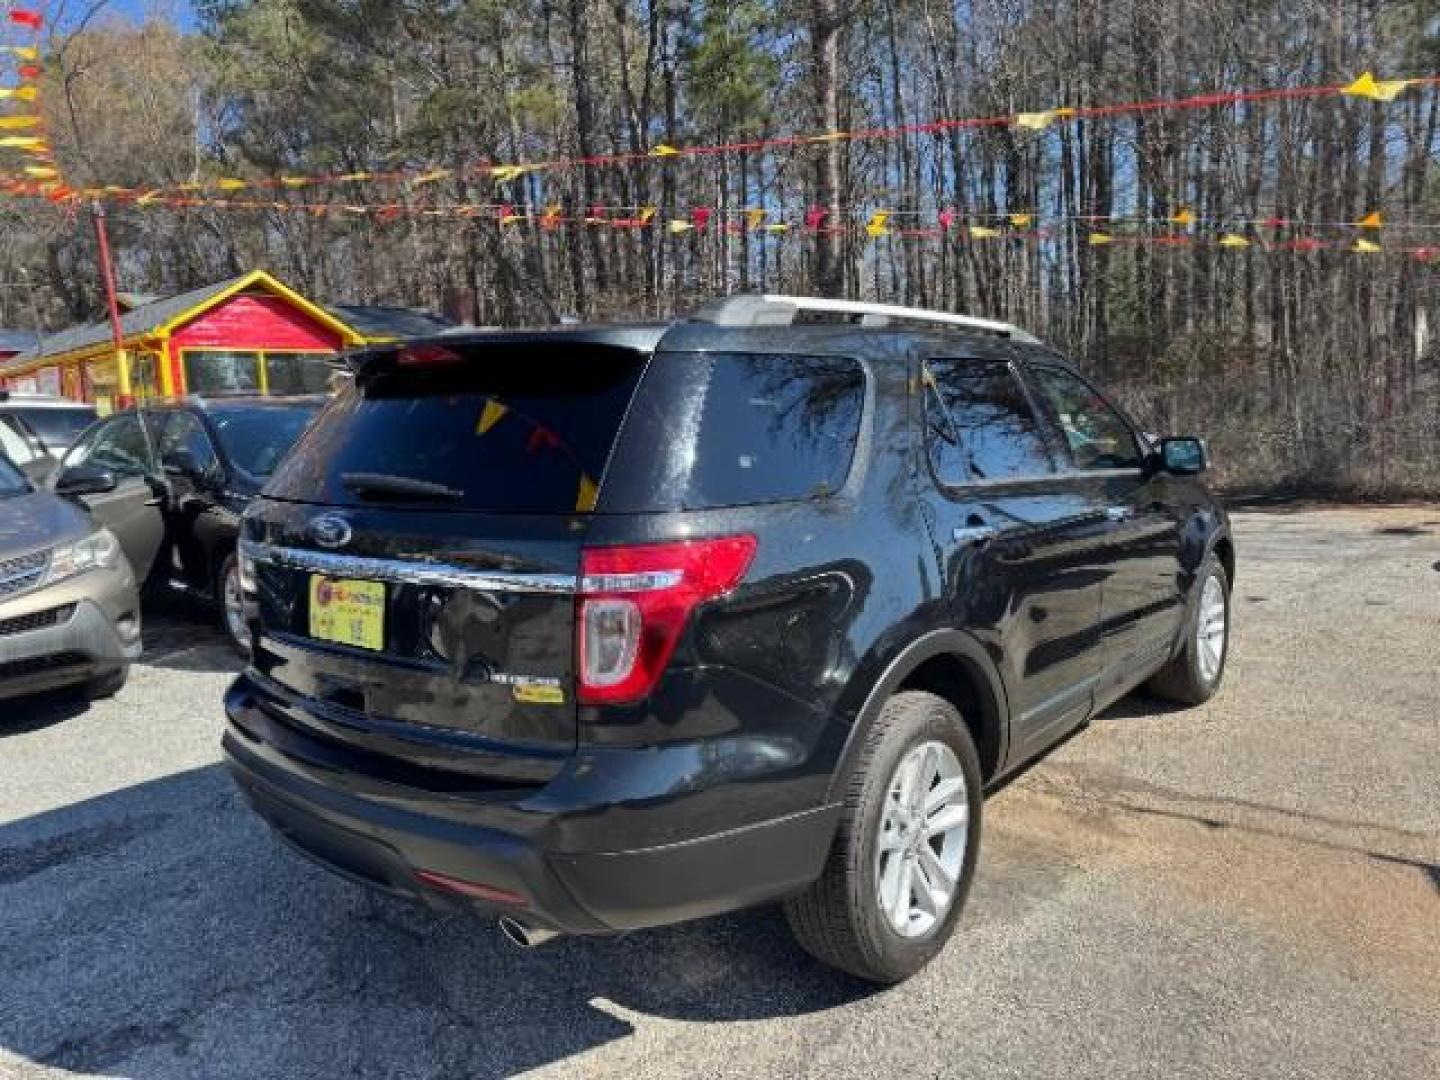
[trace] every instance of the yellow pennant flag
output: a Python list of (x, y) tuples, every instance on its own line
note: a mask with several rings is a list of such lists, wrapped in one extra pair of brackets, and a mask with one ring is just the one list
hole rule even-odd
[(647, 225), (653, 220), (657, 213), (657, 208), (654, 206), (641, 207), (638, 217), (640, 224)]
[(1098, 232), (1090, 234), (1088, 241), (1091, 246), (1101, 246), (1109, 244), (1113, 242), (1113, 237), (1107, 234)]
[(281, 184), (288, 188), (296, 188), (303, 187), (311, 183), (311, 179), (307, 177), (291, 176), (282, 176), (280, 179)]
[(875, 211), (865, 225), (865, 234), (871, 238), (877, 238), (889, 234), (888, 221), (890, 213), (886, 211)]
[(499, 221), (502, 226), (507, 226), (524, 219), (524, 214), (512, 213), (501, 214)]
[(249, 186), (248, 182), (237, 178), (222, 178), (216, 181), (215, 186), (219, 190), (227, 192), (242, 190)]
[(476, 429), (476, 435), (484, 435), (498, 423), (508, 413), (508, 408), (502, 403), (492, 398), (487, 398), (478, 421)]
[(1194, 214), (1187, 208), (1181, 208), (1174, 214), (1169, 219), (1171, 223), (1182, 227), (1192, 225), (1196, 219)]
[(788, 224), (784, 223), (773, 223), (766, 226), (765, 230), (767, 233), (780, 234), (787, 232), (789, 228)]
[(1382, 228), (1384, 223), (1381, 211), (1377, 210), (1368, 214), (1355, 223), (1359, 228), (1377, 230)]
[(31, 84), (17, 87), (0, 87), (0, 98), (12, 98), (31, 102), (35, 101), (38, 95), (37, 88)]
[(1351, 83), (1341, 89), (1341, 93), (1348, 96), (1360, 97), (1382, 102), (1394, 101), (1410, 84), (1410, 80), (1376, 80), (1372, 72), (1366, 71)]
[(671, 219), (667, 224), (668, 231), (672, 234), (678, 234), (690, 231), (694, 228), (693, 224), (689, 221), (681, 219)]
[(29, 136), (12, 135), (0, 137), (0, 147), (23, 148), (34, 148), (44, 145), (45, 140), (39, 136)]
[(0, 116), (0, 130), (18, 130), (32, 128), (40, 124), (40, 118), (36, 116), (14, 115), (16, 116)]
[(1383, 250), (1381, 245), (1366, 239), (1360, 238), (1355, 241), (1349, 250), (1355, 253), (1377, 253)]
[(1038, 131), (1043, 130), (1057, 119), (1057, 110), (1047, 110), (1039, 112), (1018, 113), (1014, 118), (1014, 125), (1027, 130)]
[(151, 190), (140, 195), (135, 198), (134, 203), (137, 207), (145, 207), (151, 205), (156, 202), (161, 198), (161, 193), (157, 190)]
[(841, 141), (846, 139), (850, 136), (847, 132), (837, 131), (831, 131), (821, 135), (810, 136), (806, 141), (813, 143), (820, 143)]
[(436, 182), (447, 178), (452, 175), (451, 170), (447, 169), (434, 169), (412, 178), (411, 183), (416, 186)]
[(667, 157), (679, 155), (681, 151), (673, 146), (661, 143), (654, 146), (649, 154), (654, 157)]
[(752, 208), (745, 211), (746, 227), (749, 231), (755, 231), (759, 229), (765, 221), (767, 214), (766, 209), (756, 208)]
[(996, 238), (1002, 235), (1000, 230), (991, 227), (975, 226), (969, 226), (967, 230), (969, 237), (973, 239), (987, 239)]
[(353, 182), (366, 181), (372, 178), (372, 174), (365, 171), (359, 171), (341, 175), (338, 179), (342, 181)]
[(38, 179), (54, 179), (58, 177), (58, 171), (52, 167), (32, 166), (26, 166), (23, 172), (32, 177)]
[(37, 47), (33, 46), (23, 46), (11, 45), (3, 47), (7, 51), (11, 53), (20, 59), (28, 61), (35, 61), (39, 59), (39, 51)]
[(598, 486), (583, 472), (580, 477), (577, 495), (576, 512), (586, 512), (593, 511), (597, 501), (598, 493)]
[(1028, 213), (1013, 213), (1007, 216), (1011, 225), (1017, 228), (1025, 228), (1031, 225), (1034, 219), (1032, 214)]
[(1250, 242), (1244, 237), (1234, 233), (1225, 233), (1218, 241), (1220, 247), (1225, 248), (1233, 248), (1238, 249), (1250, 246)]
[(1015, 126), (1028, 130), (1039, 131), (1044, 129), (1056, 121), (1073, 117), (1077, 110), (1072, 107), (1061, 107), (1037, 112), (1018, 113), (1013, 119)]
[(499, 165), (490, 167), (489, 171), (490, 177), (498, 182), (507, 182), (515, 180), (527, 173), (534, 170), (537, 166), (527, 165)]

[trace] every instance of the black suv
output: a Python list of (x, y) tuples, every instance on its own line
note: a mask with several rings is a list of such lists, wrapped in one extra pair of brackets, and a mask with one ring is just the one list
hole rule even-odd
[(212, 599), (233, 645), (243, 653), (248, 641), (241, 605), (236, 548), (241, 513), (325, 402), (325, 397), (278, 397), (224, 396), (159, 400), (111, 416), (87, 429), (70, 447), (50, 481), (57, 493), (75, 498), (116, 535), (139, 580), (155, 586), (173, 586)]
[(1209, 698), (1223, 675), (1234, 554), (1226, 515), (1195, 477), (1207, 464), (1198, 439), (1150, 440), (1053, 352), (1012, 326), (936, 313), (779, 296), (723, 300), (678, 324), (453, 335), (353, 356), (354, 383), (325, 410), (244, 517), (240, 557), (254, 659), (227, 694), (227, 762), (256, 809), (294, 846), (342, 875), (394, 893), (491, 910), (517, 942), (645, 928), (781, 899), (800, 942), (819, 958), (871, 981), (900, 981), (928, 961), (949, 937), (977, 864), (982, 792), (1140, 683), (1189, 703)]

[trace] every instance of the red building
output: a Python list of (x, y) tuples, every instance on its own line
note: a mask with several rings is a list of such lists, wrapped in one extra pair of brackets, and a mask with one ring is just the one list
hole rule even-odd
[(109, 320), (45, 336), (43, 346), (0, 361), (0, 387), (55, 393), (108, 408), (149, 397), (201, 393), (303, 393), (327, 389), (331, 369), (324, 362), (342, 349), (374, 340), (260, 270), (176, 296), (141, 304), (121, 316), (122, 350), (117, 357)]

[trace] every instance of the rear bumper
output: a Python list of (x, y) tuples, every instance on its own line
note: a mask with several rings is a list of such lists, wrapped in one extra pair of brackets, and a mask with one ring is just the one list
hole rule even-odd
[[(47, 588), (0, 605), (0, 626), (27, 626), (34, 622), (35, 627), (0, 634), (0, 700), (72, 684), (126, 666), (140, 657), (141, 647), (138, 595), (128, 565), (114, 570), (95, 571), (53, 588)], [(121, 615), (132, 619), (133, 633), (122, 636), (116, 625)], [(52, 622), (43, 621), (58, 610), (63, 614)]]
[[(577, 835), (568, 822), (606, 813), (599, 793), (579, 790), (574, 781), (499, 791), (442, 793), (379, 781), (344, 768), (345, 749), (320, 744), (266, 711), (243, 675), (226, 696), (230, 724), (222, 743), (229, 769), (257, 812), (293, 847), (340, 875), (378, 889), (441, 906), (457, 905), (510, 914), (568, 933), (600, 934), (674, 923), (753, 905), (793, 893), (820, 875), (838, 822), (839, 807), (821, 807), (669, 844), (632, 847), (625, 844), (626, 833), (652, 834), (644, 815), (687, 815), (686, 798), (658, 800), (649, 808), (628, 804), (604, 839), (578, 849), (564, 838)], [(420, 880), (420, 871), (510, 894), (514, 899), (477, 900)]]

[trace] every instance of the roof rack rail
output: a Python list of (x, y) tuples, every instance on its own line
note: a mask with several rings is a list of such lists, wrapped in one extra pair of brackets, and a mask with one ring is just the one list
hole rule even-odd
[(1020, 342), (1038, 343), (1038, 338), (1017, 326), (999, 321), (920, 308), (820, 298), (770, 294), (733, 295), (715, 300), (691, 314), (692, 320), (733, 327), (791, 326), (801, 313), (814, 312), (858, 317), (858, 325), (866, 327), (885, 327), (895, 321), (933, 324), (977, 331)]

